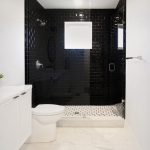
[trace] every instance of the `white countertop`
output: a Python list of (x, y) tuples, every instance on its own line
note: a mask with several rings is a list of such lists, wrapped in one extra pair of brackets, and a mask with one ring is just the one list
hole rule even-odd
[(0, 105), (6, 102), (10, 99), (22, 93), (23, 92), (27, 91), (28, 90), (32, 89), (32, 85), (23, 85), (19, 86), (6, 86), (0, 87)]

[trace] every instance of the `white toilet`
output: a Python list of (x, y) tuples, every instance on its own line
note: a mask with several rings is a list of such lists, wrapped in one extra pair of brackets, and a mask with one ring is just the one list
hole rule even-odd
[(65, 108), (64, 106), (55, 105), (49, 104), (42, 104), (32, 109), (32, 134), (28, 141), (28, 143), (41, 142), (50, 142), (55, 140), (56, 138), (56, 122), (62, 118)]

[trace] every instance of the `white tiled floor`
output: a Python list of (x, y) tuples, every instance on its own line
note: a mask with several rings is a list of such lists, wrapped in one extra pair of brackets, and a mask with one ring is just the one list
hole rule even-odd
[(23, 150), (140, 150), (137, 143), (135, 142), (134, 137), (131, 133), (127, 128), (58, 128), (57, 133), (57, 140), (53, 142), (49, 143), (42, 143), (30, 144), (26, 144), (20, 149)]

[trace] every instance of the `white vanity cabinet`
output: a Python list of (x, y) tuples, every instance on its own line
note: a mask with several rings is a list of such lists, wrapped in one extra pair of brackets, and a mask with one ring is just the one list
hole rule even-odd
[(20, 141), (20, 146), (22, 146), (22, 145), (27, 139), (30, 136), (31, 132), (31, 118), (32, 120), (31, 116), (32, 112), (31, 111), (31, 90), (27, 90), (23, 92), (21, 92), (21, 94), (19, 98), (19, 118), (20, 126), (20, 130), (19, 134), (20, 133), (19, 137)]
[(10, 99), (10, 101), (0, 105), (0, 149), (3, 150), (17, 150), (17, 147), (19, 143), (19, 132), (18, 130), (19, 126), (18, 121), (19, 123), (19, 119), (18, 102), (16, 100), (12, 99)]
[(30, 86), (13, 86), (9, 87), (4, 87), (0, 88), (0, 150), (19, 150), (19, 149), (31, 134), (31, 91), (32, 87)]

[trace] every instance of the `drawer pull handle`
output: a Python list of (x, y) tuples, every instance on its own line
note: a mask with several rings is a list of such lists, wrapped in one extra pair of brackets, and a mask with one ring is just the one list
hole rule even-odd
[(20, 95), (24, 95), (28, 92), (24, 92)]
[(15, 96), (15, 97), (12, 98), (15, 99), (19, 98), (19, 96)]

